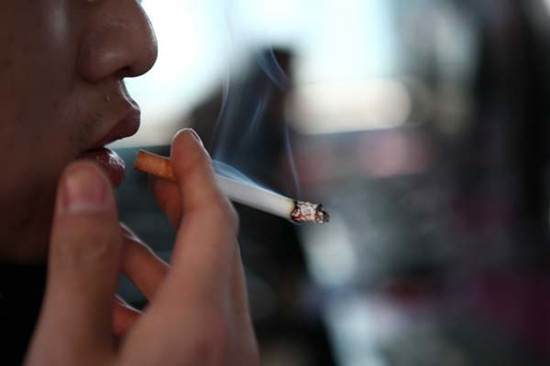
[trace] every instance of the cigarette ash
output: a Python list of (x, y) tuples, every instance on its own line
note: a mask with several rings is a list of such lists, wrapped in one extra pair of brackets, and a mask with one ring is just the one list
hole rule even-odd
[(295, 207), (291, 214), (291, 220), (297, 223), (302, 223), (307, 222), (311, 223), (324, 224), (330, 222), (330, 216), (324, 208), (322, 204), (314, 204), (309, 202), (301, 201), (295, 201)]

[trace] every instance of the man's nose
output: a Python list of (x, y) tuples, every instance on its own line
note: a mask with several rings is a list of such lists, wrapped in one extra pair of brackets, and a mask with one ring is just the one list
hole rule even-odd
[(91, 12), (86, 25), (86, 29), (79, 49), (78, 68), (82, 76), (89, 82), (96, 82), (108, 77), (132, 77), (140, 75), (148, 71), (153, 65), (157, 56), (157, 42), (150, 21), (140, 5), (134, 0), (107, 0), (97, 2)]

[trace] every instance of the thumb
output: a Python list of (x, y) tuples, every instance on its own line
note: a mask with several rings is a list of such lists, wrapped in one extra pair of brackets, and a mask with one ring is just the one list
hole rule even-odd
[(112, 312), (116, 286), (119, 256), (122, 241), (113, 194), (109, 181), (98, 167), (90, 162), (77, 162), (68, 167), (59, 182), (50, 246), (47, 288), (41, 315), (31, 348), (30, 356), (46, 352), (56, 360), (70, 361), (63, 355), (70, 354), (74, 357), (85, 354), (107, 354), (112, 340)]

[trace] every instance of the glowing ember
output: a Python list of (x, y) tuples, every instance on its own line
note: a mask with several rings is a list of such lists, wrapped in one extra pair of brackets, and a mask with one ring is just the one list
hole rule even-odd
[(329, 214), (323, 208), (322, 204), (314, 204), (309, 202), (301, 201), (295, 201), (295, 207), (291, 214), (291, 220), (298, 223), (305, 222), (316, 223), (320, 224), (324, 224), (329, 222), (330, 218)]

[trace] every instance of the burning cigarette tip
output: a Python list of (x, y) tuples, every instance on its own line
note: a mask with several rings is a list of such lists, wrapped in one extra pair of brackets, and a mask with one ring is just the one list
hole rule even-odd
[(311, 223), (324, 224), (330, 222), (330, 216), (324, 208), (322, 204), (316, 204), (308, 202), (302, 201), (295, 201), (295, 207), (291, 214), (291, 220), (297, 223), (303, 223), (307, 222)]

